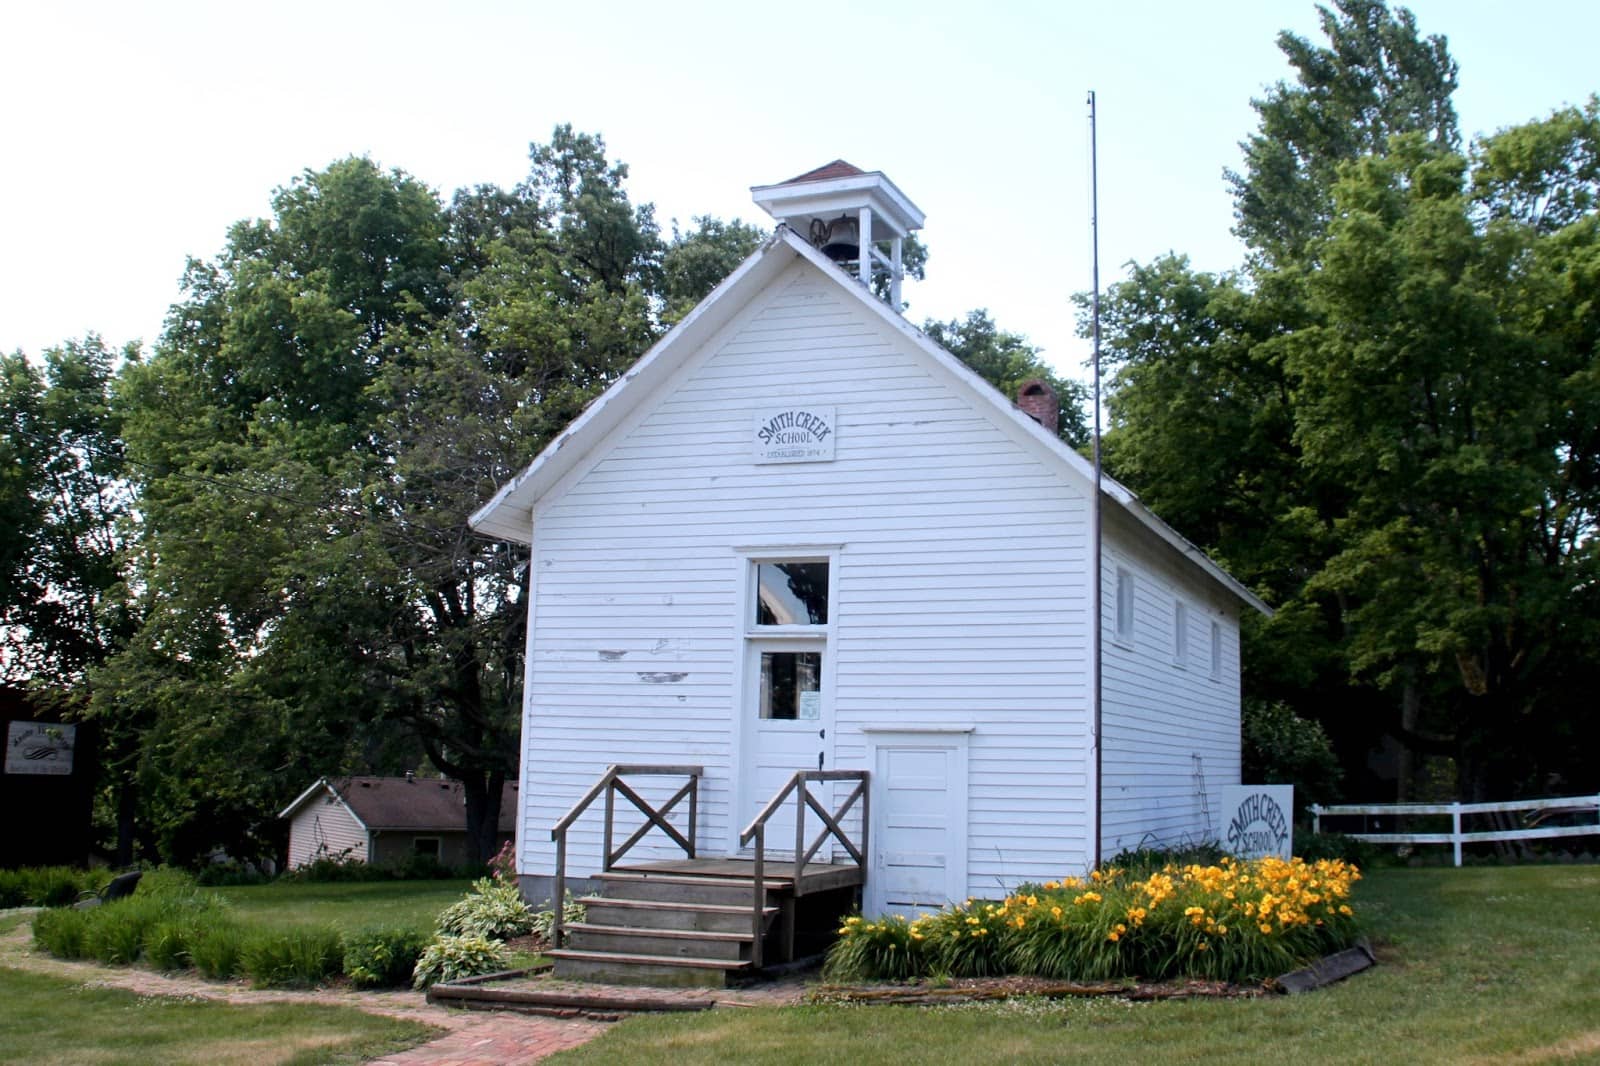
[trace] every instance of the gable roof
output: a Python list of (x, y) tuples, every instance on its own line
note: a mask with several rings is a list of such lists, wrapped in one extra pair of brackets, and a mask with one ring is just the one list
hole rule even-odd
[[(279, 814), (280, 819), (291, 817), (306, 802), (319, 793), (332, 793), (368, 831), (416, 831), (465, 832), (464, 792), (460, 782), (444, 779), (362, 776), (334, 778), (322, 778), (302, 793)], [(515, 832), (517, 786), (508, 782), (503, 786), (498, 831), (504, 833)]]
[[(938, 364), (977, 407), (1018, 427), (1089, 492), (1095, 478), (1091, 463), (1011, 402), (984, 379), (869, 291), (858, 279), (840, 269), (782, 223), (765, 242), (541, 451), (532, 463), (468, 518), (470, 526), (479, 533), (523, 544), (531, 543), (534, 504), (607, 439), (629, 414), (796, 258), (809, 262), (868, 313)], [(1101, 495), (1191, 562), (1235, 597), (1268, 616), (1271, 608), (1137, 500), (1136, 494), (1110, 477), (1101, 476)]]

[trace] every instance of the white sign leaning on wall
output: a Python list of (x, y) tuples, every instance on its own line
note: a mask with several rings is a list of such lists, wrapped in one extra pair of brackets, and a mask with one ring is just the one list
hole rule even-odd
[(834, 460), (835, 424), (835, 409), (831, 407), (794, 405), (757, 412), (755, 416), (752, 442), (755, 463), (784, 463), (830, 461)]
[(1251, 859), (1273, 856), (1287, 860), (1293, 856), (1293, 785), (1241, 785), (1223, 787), (1222, 794), (1223, 801), (1221, 842), (1223, 849), (1236, 858)]

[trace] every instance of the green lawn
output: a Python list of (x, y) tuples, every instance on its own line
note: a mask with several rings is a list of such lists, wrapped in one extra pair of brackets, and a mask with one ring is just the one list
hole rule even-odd
[(190, 999), (140, 996), (121, 990), (87, 987), (77, 982), (0, 967), (0, 1062), (37, 1064), (148, 1064), (152, 1062), (210, 1064), (284, 1064), (359, 1063), (421, 1043), (438, 1031), (420, 1023), (372, 1015), (351, 1008), (295, 1003), (236, 1005)]
[(1310, 995), (1247, 1001), (1198, 1001), (1134, 1004), (1108, 999), (1050, 1003), (1030, 1001), (956, 1008), (815, 1007), (637, 1018), (624, 1022), (594, 1042), (550, 1060), (560, 1064), (670, 1061), (674, 1063), (798, 1063), (848, 1061), (943, 1063), (1163, 1063), (1268, 1062), (1441, 1063), (1525, 1061), (1600, 1062), (1600, 866), (1375, 870), (1357, 888), (1357, 905), (1379, 946), (1380, 966), (1343, 983)]
[(312, 883), (278, 882), (262, 885), (212, 889), (229, 902), (240, 919), (249, 923), (280, 927), (336, 925), (349, 930), (372, 926), (411, 925), (421, 929), (431, 929), (438, 913), (461, 898), (470, 885), (470, 881), (444, 880), (436, 881), (403, 881)]

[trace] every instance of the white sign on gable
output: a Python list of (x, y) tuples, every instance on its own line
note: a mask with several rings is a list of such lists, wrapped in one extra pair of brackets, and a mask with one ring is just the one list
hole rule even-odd
[(1238, 785), (1222, 789), (1223, 809), (1222, 847), (1235, 858), (1254, 859), (1272, 856), (1287, 860), (1293, 856), (1293, 785)]
[(831, 407), (795, 405), (757, 413), (754, 420), (753, 443), (755, 463), (785, 463), (830, 461), (834, 460), (835, 422), (835, 409)]
[(73, 767), (73, 754), (76, 725), (11, 721), (9, 725), (4, 769), (6, 774), (35, 775), (71, 775)]

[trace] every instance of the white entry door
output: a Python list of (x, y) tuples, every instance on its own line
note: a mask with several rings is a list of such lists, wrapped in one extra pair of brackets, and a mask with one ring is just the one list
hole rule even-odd
[[(746, 619), (743, 696), (740, 707), (742, 744), (741, 803), (740, 829), (751, 822), (797, 771), (832, 768), (831, 632), (828, 610), (832, 587), (830, 558), (785, 558), (752, 560), (750, 568), (752, 594)], [(765, 843), (769, 854), (792, 856), (795, 850), (797, 800), (792, 794), (766, 824)], [(808, 814), (804, 826), (807, 846), (821, 828), (819, 819)], [(808, 786), (826, 806), (833, 790), (814, 782)], [(832, 850), (825, 846), (813, 858), (827, 860)]]
[(908, 914), (929, 912), (966, 897), (967, 789), (967, 734), (881, 734), (872, 735), (873, 755), (871, 861), (865, 893), (865, 911), (870, 915), (886, 913)]

